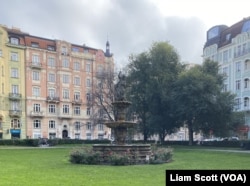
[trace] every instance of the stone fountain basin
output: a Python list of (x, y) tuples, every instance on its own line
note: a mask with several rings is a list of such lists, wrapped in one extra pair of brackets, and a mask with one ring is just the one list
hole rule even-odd
[(114, 122), (109, 122), (105, 123), (106, 126), (110, 128), (116, 128), (120, 127), (125, 128), (130, 128), (134, 127), (136, 123), (127, 121), (112, 121)]

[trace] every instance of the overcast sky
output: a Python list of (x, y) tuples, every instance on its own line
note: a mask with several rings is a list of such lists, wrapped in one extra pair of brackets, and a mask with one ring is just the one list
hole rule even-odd
[(63, 40), (79, 45), (83, 44), (95, 48), (105, 50), (105, 44), (108, 37), (111, 51), (114, 55), (116, 66), (123, 66), (128, 63), (128, 56), (133, 53), (137, 54), (149, 49), (153, 41), (167, 41), (175, 47), (181, 58), (181, 61), (192, 63), (202, 63), (201, 55), (206, 39), (206, 31), (210, 28), (216, 25), (223, 24), (230, 26), (246, 17), (250, 16), (249, 8), (250, 4), (250, 0), (1, 0), (0, 7), (0, 23), (9, 27), (18, 27), (23, 31), (33, 35), (53, 39)]

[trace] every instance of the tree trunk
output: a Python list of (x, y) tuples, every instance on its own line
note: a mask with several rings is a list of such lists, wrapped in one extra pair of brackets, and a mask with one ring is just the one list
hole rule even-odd
[(189, 138), (189, 145), (192, 146), (193, 144), (193, 130), (192, 121), (188, 121), (188, 123), (186, 124), (188, 124)]

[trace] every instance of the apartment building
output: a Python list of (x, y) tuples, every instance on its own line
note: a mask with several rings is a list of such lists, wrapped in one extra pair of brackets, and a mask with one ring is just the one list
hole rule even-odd
[[(84, 139), (101, 139), (110, 137), (110, 129), (101, 123), (93, 124), (91, 118), (91, 113), (95, 106), (91, 99), (92, 93), (98, 82), (98, 77), (96, 74), (108, 71), (113, 73), (114, 67), (113, 55), (110, 53), (109, 42), (106, 43), (106, 51), (82, 45), (73, 44), (66, 41), (48, 39), (28, 34), (16, 29), (10, 29), (2, 26), (1, 31), (5, 34), (0, 37), (2, 40), (0, 47), (0, 52), (12, 55), (12, 52), (18, 52), (19, 56), (19, 66), (20, 76), (13, 80), (6, 74), (6, 78), (0, 80), (7, 84), (11, 83), (18, 86), (23, 99), (18, 99), (15, 97), (14, 101), (18, 101), (22, 103), (20, 105), (24, 111), (18, 116), (15, 115), (14, 119), (19, 119), (20, 123), (19, 127), (13, 129), (12, 122), (10, 114), (8, 115), (3, 110), (7, 108), (7, 105), (2, 105), (1, 109), (2, 133), (2, 139), (8, 139), (13, 138), (12, 131), (21, 130), (19, 138), (61, 138)], [(9, 64), (5, 57), (0, 61), (9, 69), (15, 68), (18, 64)], [(12, 100), (9, 93), (13, 93), (11, 86), (9, 92), (1, 96), (9, 99), (7, 101), (10, 105)], [(14, 37), (16, 42), (11, 44)]]
[(231, 26), (222, 25), (218, 25), (214, 26), (207, 31), (207, 39), (203, 51), (203, 59), (210, 59), (219, 62), (220, 68), (220, 72), (226, 75), (223, 91), (230, 91), (236, 94), (236, 102), (235, 111), (244, 111), (245, 115), (245, 126), (238, 129), (238, 133), (242, 139), (250, 139), (250, 100), (250, 17), (245, 18)]
[[(13, 28), (13, 30), (9, 32), (1, 26), (0, 29), (0, 57), (1, 73), (0, 78), (1, 86), (0, 101), (1, 99), (0, 108), (0, 138), (6, 139), (11, 138), (26, 138), (26, 124), (25, 95), (25, 78), (22, 78), (25, 76), (24, 65), (25, 65), (24, 56), (25, 49), (24, 42), (24, 33), (20, 33), (17, 29)], [(14, 37), (17, 33), (21, 37)]]

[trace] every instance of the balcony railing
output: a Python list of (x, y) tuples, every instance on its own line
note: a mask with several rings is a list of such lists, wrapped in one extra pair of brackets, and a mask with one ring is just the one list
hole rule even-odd
[(14, 117), (20, 117), (22, 115), (22, 111), (20, 110), (9, 110), (9, 116)]
[(30, 114), (31, 117), (44, 117), (44, 112), (42, 111), (39, 112), (31, 111)]
[(53, 96), (48, 96), (47, 99), (48, 102), (52, 102), (57, 103), (60, 101), (59, 97)]
[(67, 119), (71, 119), (72, 117), (72, 113), (62, 113), (62, 112), (58, 114), (59, 119), (60, 118)]
[(42, 64), (39, 62), (30, 62), (30, 67), (33, 68), (41, 69), (42, 68)]
[(74, 99), (72, 102), (72, 104), (79, 105), (81, 105), (82, 104), (82, 100), (80, 99)]
[(9, 93), (9, 99), (17, 100), (21, 99), (22, 95), (18, 93)]

